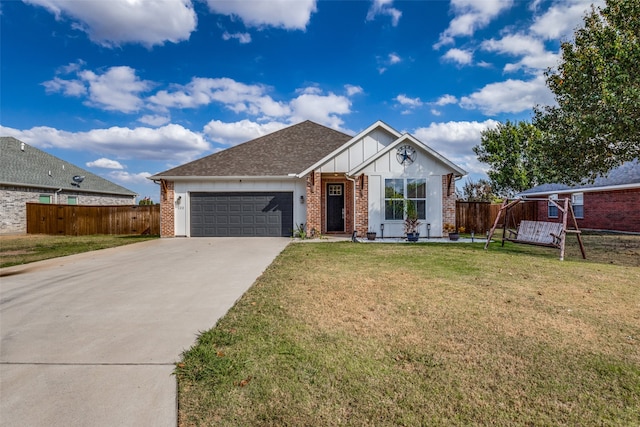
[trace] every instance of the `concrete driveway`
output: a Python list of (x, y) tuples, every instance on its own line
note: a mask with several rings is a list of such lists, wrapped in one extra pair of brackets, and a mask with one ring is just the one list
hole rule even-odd
[(0, 270), (0, 425), (8, 426), (175, 426), (177, 416), (176, 401), (176, 383), (172, 371), (182, 352), (193, 344), (198, 333), (213, 327), (289, 242), (287, 238), (174, 238), (150, 241)]

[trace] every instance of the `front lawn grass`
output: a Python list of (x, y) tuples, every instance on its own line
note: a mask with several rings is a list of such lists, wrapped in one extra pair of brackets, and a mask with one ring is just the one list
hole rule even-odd
[[(180, 426), (209, 425), (240, 426), (475, 426), (637, 426), (640, 420), (640, 270), (634, 263), (635, 258), (605, 254), (619, 243), (602, 243), (600, 249), (587, 242), (592, 259), (583, 262), (575, 252), (560, 263), (555, 250), (507, 243), (504, 248), (495, 243), (485, 252), (480, 244), (360, 244), (346, 243), (299, 243), (289, 245), (214, 329), (204, 332), (175, 368), (179, 386), (179, 422)], [(640, 249), (640, 236), (630, 238), (632, 251)]]
[(0, 268), (23, 264), (90, 251), (129, 244), (157, 238), (159, 236), (139, 236), (101, 235), (79, 236), (61, 236), (36, 234), (36, 235), (0, 236)]

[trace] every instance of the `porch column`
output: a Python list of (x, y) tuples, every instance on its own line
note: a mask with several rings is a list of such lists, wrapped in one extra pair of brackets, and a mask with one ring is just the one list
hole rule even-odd
[(308, 236), (313, 232), (317, 234), (322, 232), (321, 203), (321, 172), (312, 171), (307, 177), (306, 194), (307, 205), (306, 216), (306, 229)]

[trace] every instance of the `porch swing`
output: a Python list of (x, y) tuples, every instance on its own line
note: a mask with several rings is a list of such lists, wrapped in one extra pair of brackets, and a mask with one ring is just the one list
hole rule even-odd
[[(505, 199), (502, 204), (487, 238), (484, 249), (487, 249), (502, 216), (504, 216), (503, 226), (502, 247), (506, 240), (515, 243), (556, 248), (560, 250), (560, 260), (564, 261), (566, 234), (575, 234), (578, 240), (583, 259), (586, 259), (585, 250), (572, 206), (568, 198), (564, 199), (562, 207), (559, 200), (547, 199), (518, 198), (513, 200)], [(518, 204), (527, 201), (544, 201), (553, 204), (561, 215), (561, 222), (523, 220), (516, 226), (512, 208)], [(566, 227), (570, 215), (574, 229)]]

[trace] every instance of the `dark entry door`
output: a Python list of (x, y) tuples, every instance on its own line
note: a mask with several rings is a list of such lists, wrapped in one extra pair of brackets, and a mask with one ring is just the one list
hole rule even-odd
[(344, 184), (327, 184), (327, 232), (341, 232), (345, 231), (344, 222)]

